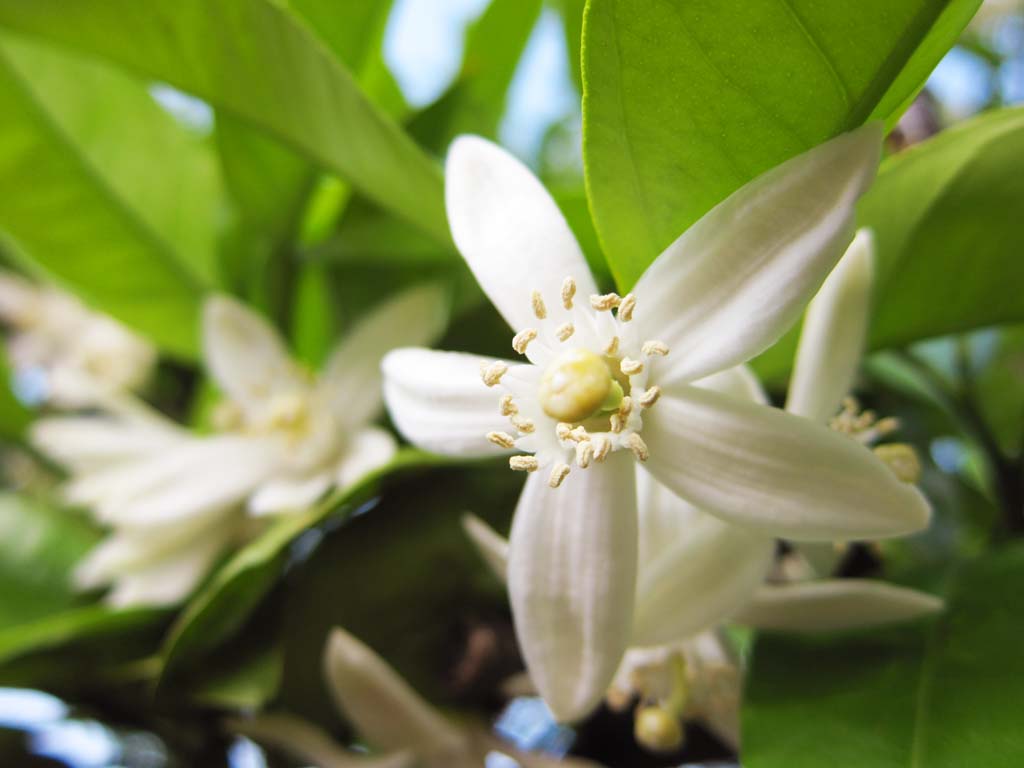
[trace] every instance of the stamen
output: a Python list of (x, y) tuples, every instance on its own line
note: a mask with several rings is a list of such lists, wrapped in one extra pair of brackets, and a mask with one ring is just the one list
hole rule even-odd
[(621, 433), (625, 425), (625, 421), (621, 415), (617, 412), (609, 417), (611, 431), (616, 434)]
[(511, 415), (510, 420), (515, 428), (519, 431), (527, 434), (535, 432), (535, 425), (532, 419), (520, 417), (516, 415)]
[(669, 348), (663, 342), (656, 340), (650, 340), (643, 343), (642, 348), (642, 353), (646, 356), (666, 356), (669, 352)]
[(500, 400), (500, 413), (504, 416), (510, 416), (518, 413), (518, 408), (514, 403), (512, 394), (504, 394)]
[(914, 448), (910, 445), (903, 443), (890, 443), (875, 447), (873, 451), (893, 472), (900, 480), (906, 483), (915, 483), (920, 479), (921, 471), (920, 461)]
[(562, 342), (567, 341), (573, 334), (575, 330), (573, 323), (567, 322), (557, 328), (555, 332), (556, 337)]
[(636, 306), (636, 299), (634, 295), (630, 293), (623, 297), (620, 305), (618, 309), (617, 317), (621, 322), (630, 322)]
[(661, 388), (655, 385), (646, 390), (641, 396), (639, 400), (640, 406), (643, 408), (649, 408), (655, 404), (661, 395)]
[(539, 467), (539, 461), (535, 456), (529, 455), (518, 455), (509, 457), (509, 465), (512, 470), (530, 472), (536, 471)]
[(577, 442), (581, 442), (590, 439), (590, 436), (587, 431), (583, 426), (577, 426), (571, 430), (569, 437), (570, 440)]
[(563, 422), (559, 422), (556, 426), (556, 435), (560, 441), (571, 440), (572, 428), (570, 424)]
[(566, 478), (570, 472), (570, 468), (567, 464), (559, 463), (554, 466), (549, 477), (548, 485), (552, 488), (558, 488)]
[(536, 290), (532, 292), (531, 298), (533, 311), (538, 320), (544, 320), (547, 316), (546, 307), (540, 292)]
[(622, 400), (619, 407), (618, 413), (623, 420), (627, 420), (632, 411), (632, 398), (626, 395)]
[(627, 439), (626, 442), (627, 447), (633, 452), (637, 459), (644, 463), (649, 457), (649, 451), (645, 443), (638, 433), (633, 432)]
[(610, 452), (612, 447), (611, 442), (606, 436), (598, 435), (592, 438), (592, 442), (594, 446), (594, 460), (600, 463), (607, 457)]
[(532, 328), (528, 328), (521, 331), (515, 335), (512, 341), (513, 349), (520, 354), (525, 354), (529, 343), (538, 337), (538, 331)]
[(510, 435), (504, 432), (497, 431), (487, 432), (486, 436), (487, 440), (496, 445), (503, 448), (510, 449), (514, 447), (515, 439)]
[(571, 310), (573, 307), (573, 301), (576, 291), (576, 284), (572, 277), (567, 277), (564, 281), (561, 290), (561, 297), (563, 305), (566, 310)]
[(613, 336), (603, 351), (605, 355), (610, 357), (615, 355), (619, 349), (620, 340), (618, 336)]
[(619, 306), (622, 300), (616, 292), (603, 295), (591, 295), (590, 302), (593, 309), (597, 311), (608, 311)]
[(577, 443), (576, 452), (576, 462), (580, 468), (585, 469), (590, 465), (594, 455), (593, 447), (590, 440)]
[(644, 365), (641, 361), (637, 361), (627, 357), (622, 359), (620, 363), (620, 369), (622, 373), (628, 376), (636, 375), (640, 373), (644, 370)]
[(508, 365), (501, 361), (497, 361), (487, 366), (482, 367), (481, 374), (482, 379), (486, 386), (492, 387), (499, 383), (501, 379), (508, 370)]

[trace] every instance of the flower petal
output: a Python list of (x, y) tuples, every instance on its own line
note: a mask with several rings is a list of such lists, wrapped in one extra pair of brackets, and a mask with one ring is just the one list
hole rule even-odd
[(33, 424), (31, 430), (31, 442), (38, 449), (59, 463), (76, 471), (100, 468), (115, 463), (160, 453), (169, 449), (183, 439), (183, 433), (168, 421), (165, 428), (146, 422), (133, 422), (93, 416), (67, 416), (41, 419)]
[(355, 727), (360, 736), (373, 747), (382, 750), (427, 750), (442, 747), (457, 747), (462, 741), (462, 735), (422, 698), (375, 652), (350, 634), (339, 628), (331, 630), (325, 650), (323, 662), (328, 687), (339, 710)]
[(503, 582), (507, 581), (509, 546), (508, 541), (491, 528), (488, 524), (478, 517), (467, 512), (462, 518), (462, 525), (465, 532), (476, 547), (481, 556), (497, 577)]
[(711, 210), (664, 251), (639, 280), (633, 291), (638, 302), (634, 313), (637, 330), (666, 343), (672, 352), (657, 363), (659, 382), (691, 381), (748, 360), (768, 347), (795, 322), (803, 308), (841, 256), (853, 234), (854, 203), (873, 179), (880, 151), (881, 129), (873, 123), (841, 136), (792, 159), (752, 181)]
[[(651, 646), (677, 642), (723, 622), (748, 602), (765, 577), (773, 559), (775, 548), (774, 539), (722, 521), (701, 512), (654, 480), (642, 481), (647, 487), (641, 498), (641, 521), (671, 516), (685, 523), (685, 527), (666, 539), (653, 559), (640, 563), (632, 646)], [(659, 508), (655, 514), (649, 506)]]
[(735, 617), (736, 622), (767, 630), (812, 632), (841, 630), (881, 625), (911, 620), (936, 613), (943, 609), (943, 600), (930, 594), (884, 582), (860, 579), (836, 579), (777, 586), (764, 585), (758, 592), (754, 600)]
[(390, 433), (382, 429), (371, 427), (357, 432), (348, 447), (345, 455), (337, 468), (335, 481), (339, 488), (346, 488), (357, 482), (369, 473), (379, 469), (389, 463), (397, 451), (397, 442)]
[(739, 399), (762, 404), (769, 404), (769, 399), (760, 382), (749, 366), (745, 365), (739, 365), (715, 373), (693, 382), (694, 386), (719, 392)]
[(840, 540), (882, 538), (910, 533), (926, 526), (931, 515), (928, 503), (914, 486), (902, 482), (872, 452), (849, 437), (781, 410), (745, 402), (688, 385), (676, 385), (666, 392), (645, 417), (644, 437), (649, 449), (648, 470), (663, 484), (704, 510), (737, 525), (748, 526), (763, 533), (798, 540)]
[(398, 347), (430, 346), (443, 331), (447, 320), (449, 302), (447, 292), (441, 285), (422, 285), (400, 293), (374, 309), (343, 338), (331, 353), (318, 385), (321, 395), (330, 402), (342, 425), (348, 429), (362, 426), (374, 419), (382, 406), (381, 383), (381, 361), (386, 353)]
[(210, 373), (222, 391), (244, 409), (259, 408), (272, 393), (304, 388), (304, 385), (280, 335), (268, 321), (235, 299), (219, 295), (207, 300), (203, 308), (203, 322), (202, 326), (204, 359)]
[(447, 159), (445, 193), (448, 218), (455, 243), (484, 292), (513, 329), (518, 331), (537, 324), (530, 298), (534, 290), (540, 291), (548, 307), (561, 309), (559, 296), (565, 277), (575, 278), (578, 294), (584, 298), (598, 292), (587, 263), (564, 217), (544, 187), (522, 163), (497, 145), (475, 136), (461, 136), (452, 143)]
[(635, 474), (632, 455), (616, 451), (604, 463), (583, 471), (573, 470), (558, 489), (549, 488), (546, 477), (535, 474), (528, 479), (514, 516), (509, 553), (509, 590), (518, 639), (531, 677), (557, 720), (570, 722), (586, 715), (602, 700), (628, 644), (634, 603), (637, 561), (637, 528)]
[[(385, 356), (382, 366), (384, 375), (384, 398), (391, 417), (399, 431), (414, 445), (439, 454), (467, 457), (498, 455), (507, 451), (489, 442), (485, 436), (488, 432), (507, 429), (507, 422), (499, 414), (499, 395), (482, 383), (480, 376), (481, 366), (492, 363), (493, 359), (466, 354), (408, 348), (394, 351)], [(525, 367), (510, 363), (510, 368)]]
[(844, 397), (850, 393), (863, 349), (869, 321), (870, 297), (873, 274), (873, 238), (870, 230), (861, 228), (845, 254), (808, 307), (800, 337), (785, 410), (824, 423), (837, 412)]
[(334, 479), (331, 472), (325, 470), (305, 476), (294, 477), (290, 476), (277, 477), (261, 485), (249, 499), (247, 506), (248, 512), (255, 517), (291, 511), (301, 511), (314, 503), (333, 485)]

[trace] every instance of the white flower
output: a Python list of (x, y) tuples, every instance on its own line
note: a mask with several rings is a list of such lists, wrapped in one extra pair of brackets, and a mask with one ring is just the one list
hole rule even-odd
[(510, 591), (518, 635), (530, 672), (555, 715), (564, 721), (581, 717), (600, 700), (628, 643), (637, 568), (637, 527), (634, 458), (674, 492), (717, 516), (768, 536), (823, 540), (900, 535), (926, 525), (930, 508), (917, 490), (899, 483), (880, 460), (829, 429), (768, 407), (744, 402), (694, 384), (761, 353), (785, 331), (840, 257), (852, 235), (853, 204), (873, 177), (881, 139), (876, 125), (836, 138), (759, 177), (713, 209), (662, 253), (627, 296), (600, 295), (578, 247), (557, 207), (530, 172), (500, 149), (478, 138), (457, 139), (448, 156), (446, 198), (454, 240), (484, 291), (516, 332), (512, 348), (528, 357), (528, 365), (418, 349), (398, 350), (385, 358), (385, 398), (396, 425), (413, 443), (437, 452), (463, 456), (492, 455), (515, 449), (509, 465), (531, 473), (517, 509), (511, 538)]
[(149, 378), (158, 356), (153, 346), (109, 317), (89, 310), (70, 295), (52, 287), (33, 284), (12, 273), (0, 273), (0, 318), (12, 329), (7, 346), (12, 365), (24, 384), (34, 384), (39, 392), (26, 392), (27, 396), (47, 400), (62, 407), (77, 407), (93, 404), (97, 391), (119, 392), (138, 388)]
[(592, 762), (570, 758), (562, 759), (516, 750), (492, 735), (481, 723), (464, 722), (457, 725), (449, 721), (420, 696), (376, 653), (344, 630), (334, 629), (329, 637), (324, 656), (325, 676), (337, 708), (375, 754), (370, 755), (343, 748), (314, 726), (287, 715), (266, 714), (247, 719), (232, 719), (228, 724), (235, 730), (323, 768), (413, 768), (479, 768), (487, 763), (488, 756), (499, 753), (511, 758), (523, 768), (551, 768), (555, 766), (598, 767)]
[(401, 343), (430, 341), (444, 328), (445, 298), (436, 287), (422, 287), (405, 292), (374, 311), (340, 341), (318, 380), (292, 362), (278, 333), (263, 319), (232, 299), (217, 296), (205, 304), (203, 324), (205, 358), (212, 376), (228, 398), (218, 411), (221, 433), (202, 437), (180, 427), (130, 397), (108, 398), (101, 415), (56, 417), (41, 420), (33, 426), (32, 439), (40, 449), (67, 467), (72, 475), (65, 491), (69, 501), (89, 507), (99, 521), (113, 528), (112, 535), (87, 557), (76, 574), (82, 588), (115, 584), (107, 599), (119, 605), (174, 603), (187, 596), (223, 552), (255, 530), (247, 516), (304, 509), (334, 486), (346, 487), (391, 460), (397, 445), (389, 433), (371, 425), (380, 410), (380, 361), (385, 352)]

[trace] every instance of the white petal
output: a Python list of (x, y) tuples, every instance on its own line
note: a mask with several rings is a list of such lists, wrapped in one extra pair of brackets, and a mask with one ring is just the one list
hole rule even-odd
[(58, 462), (76, 471), (103, 466), (160, 453), (180, 442), (185, 434), (168, 421), (165, 429), (148, 423), (131, 422), (100, 417), (79, 416), (45, 418), (35, 422), (31, 430), (31, 442), (36, 448)]
[(445, 194), (448, 217), (454, 241), (483, 290), (513, 329), (520, 330), (537, 324), (532, 308), (531, 297), (533, 290), (540, 290), (548, 308), (561, 310), (560, 291), (565, 277), (575, 278), (579, 298), (585, 302), (597, 289), (583, 255), (561, 212), (544, 187), (523, 164), (495, 144), (474, 136), (461, 136), (451, 146), (447, 157)]
[(460, 745), (462, 735), (424, 700), (375, 652), (344, 630), (335, 627), (329, 636), (324, 655), (324, 668), (328, 687), (339, 710), (355, 727), (360, 736), (373, 747), (382, 750), (423, 750)]
[(737, 622), (762, 629), (784, 631), (829, 631), (881, 625), (911, 620), (942, 611), (944, 601), (930, 594), (878, 581), (855, 579), (837, 579), (778, 586), (763, 586), (757, 594), (755, 600), (734, 618)]
[(462, 516), (463, 529), (474, 544), (484, 560), (499, 579), (505, 582), (507, 577), (509, 545), (507, 540), (501, 536), (485, 522), (477, 516), (468, 513)]
[(304, 510), (318, 500), (334, 484), (334, 478), (331, 472), (326, 470), (296, 477), (286, 476), (277, 477), (263, 484), (249, 499), (247, 506), (249, 513), (255, 516), (271, 515), (283, 512)]
[(347, 449), (346, 455), (338, 466), (335, 481), (340, 488), (346, 488), (360, 480), (368, 474), (388, 464), (394, 456), (397, 450), (396, 440), (390, 433), (382, 429), (372, 427), (356, 433)]
[(635, 594), (637, 560), (637, 527), (635, 477), (632, 455), (615, 451), (601, 464), (571, 472), (560, 488), (551, 489), (539, 472), (528, 479), (516, 510), (510, 540), (509, 567), (509, 590), (518, 639), (531, 677), (557, 720), (574, 721), (588, 714), (603, 698), (628, 644)]
[(859, 361), (863, 351), (869, 320), (871, 286), (873, 278), (873, 240), (870, 230), (861, 229), (845, 254), (808, 307), (800, 337), (786, 404), (787, 411), (824, 423), (837, 412), (844, 397), (850, 393)]
[(764, 578), (772, 562), (775, 547), (773, 539), (727, 523), (700, 512), (661, 485), (643, 503), (660, 505), (662, 517), (671, 512), (688, 522), (686, 528), (663, 545), (659, 554), (653, 560), (640, 563), (632, 646), (651, 646), (676, 642), (722, 623), (749, 601)]
[[(489, 442), (485, 436), (488, 432), (508, 429), (508, 421), (499, 414), (500, 394), (482, 383), (480, 372), (481, 366), (493, 363), (494, 359), (465, 354), (410, 348), (392, 351), (383, 360), (385, 401), (391, 417), (401, 434), (414, 445), (439, 454), (468, 457), (498, 455), (506, 451)], [(521, 367), (510, 363), (510, 368)]]
[(826, 143), (792, 159), (750, 182), (705, 215), (662, 253), (640, 279), (633, 291), (637, 299), (635, 324), (647, 337), (661, 339), (672, 351), (657, 363), (659, 382), (690, 381), (748, 360), (768, 347), (789, 328), (845, 250), (853, 235), (854, 204), (873, 178), (879, 157), (881, 137), (879, 124), (870, 124)]
[(638, 579), (642, 580), (645, 567), (659, 558), (663, 553), (685, 537), (688, 531), (703, 516), (697, 508), (681, 499), (656, 480), (647, 470), (637, 463), (636, 473), (639, 525), (638, 568)]
[(226, 721), (227, 727), (262, 744), (276, 748), (293, 757), (321, 768), (412, 768), (415, 764), (415, 756), (408, 752), (394, 753), (382, 756), (370, 756), (344, 749), (332, 740), (326, 732), (307, 722), (286, 714), (258, 714), (249, 718), (231, 718)]
[(381, 361), (386, 353), (399, 347), (430, 346), (443, 331), (447, 320), (449, 299), (445, 288), (437, 285), (422, 285), (399, 294), (374, 309), (341, 340), (330, 356), (318, 385), (321, 394), (330, 402), (342, 425), (348, 428), (363, 426), (374, 419), (381, 407)]
[(644, 437), (651, 455), (645, 467), (661, 482), (702, 509), (735, 524), (747, 526), (767, 534), (798, 540), (841, 540), (881, 538), (911, 533), (927, 526), (931, 508), (917, 489), (903, 482), (869, 450), (851, 438), (810, 421), (773, 408), (744, 402), (718, 393), (679, 384), (666, 392), (645, 417)]
[(769, 399), (760, 382), (749, 366), (745, 365), (739, 365), (715, 373), (693, 382), (694, 386), (719, 392), (740, 399), (762, 404), (769, 404)]
[(203, 310), (203, 345), (204, 359), (210, 373), (222, 391), (244, 409), (259, 408), (273, 393), (303, 388), (303, 384), (280, 335), (267, 320), (236, 300), (225, 296), (214, 296), (206, 301)]

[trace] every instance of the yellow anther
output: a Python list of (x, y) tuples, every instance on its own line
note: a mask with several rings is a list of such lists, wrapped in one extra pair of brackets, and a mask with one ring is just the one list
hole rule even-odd
[(539, 467), (539, 462), (535, 456), (527, 455), (518, 455), (509, 457), (509, 465), (512, 470), (530, 472), (536, 471)]
[(646, 356), (666, 356), (669, 352), (669, 348), (663, 342), (656, 340), (650, 340), (643, 343), (642, 348), (642, 353)]
[(618, 411), (619, 416), (624, 420), (628, 419), (633, 407), (632, 398), (628, 396), (624, 396), (621, 402)]
[(594, 450), (591, 441), (587, 440), (578, 443), (576, 447), (576, 462), (579, 467), (585, 469), (590, 465), (594, 455)]
[(661, 389), (657, 386), (652, 386), (645, 391), (641, 396), (639, 400), (640, 406), (643, 408), (649, 408), (655, 404), (661, 395)]
[(679, 718), (675, 716), (658, 706), (643, 706), (636, 709), (634, 724), (634, 733), (636, 741), (647, 750), (662, 753), (674, 752), (681, 748), (684, 740), (684, 734)]
[(500, 400), (500, 413), (504, 416), (510, 416), (518, 413), (518, 408), (514, 403), (512, 394), (504, 394)]
[(561, 290), (561, 297), (564, 308), (568, 310), (573, 309), (573, 301), (576, 291), (576, 284), (572, 277), (567, 277), (563, 282)]
[(539, 387), (539, 401), (545, 413), (558, 421), (577, 423), (589, 417), (601, 408), (612, 389), (612, 379), (611, 374), (603, 358), (585, 349), (574, 349), (563, 353), (545, 371)]
[(305, 424), (309, 415), (307, 399), (301, 392), (290, 392), (273, 397), (270, 403), (267, 423), (273, 429), (290, 430), (300, 428)]
[(611, 432), (618, 434), (622, 432), (625, 425), (625, 421), (621, 415), (617, 412), (609, 416), (610, 428)]
[(644, 363), (630, 358), (623, 358), (620, 363), (620, 369), (622, 373), (628, 376), (631, 376), (639, 374), (644, 370)]
[(556, 426), (556, 435), (560, 441), (570, 440), (572, 435), (572, 427), (570, 424), (563, 422), (559, 422)]
[(538, 331), (532, 328), (528, 328), (521, 331), (515, 335), (512, 341), (513, 349), (520, 354), (525, 354), (529, 343), (538, 337)]
[(546, 307), (540, 292), (536, 290), (532, 292), (531, 299), (533, 311), (536, 317), (541, 320), (545, 319), (547, 315)]
[(557, 328), (555, 332), (556, 337), (562, 342), (567, 341), (573, 334), (575, 330), (573, 323), (567, 322)]
[(605, 355), (610, 357), (615, 355), (618, 351), (620, 342), (619, 336), (613, 336), (603, 351)]
[(514, 427), (519, 431), (527, 434), (535, 432), (535, 425), (533, 420), (515, 415), (511, 415), (510, 420)]
[(630, 293), (623, 297), (619, 306), (617, 316), (620, 321), (629, 322), (632, 318), (636, 305), (636, 299), (634, 295)]
[(501, 379), (508, 370), (508, 365), (501, 361), (496, 361), (489, 365), (483, 366), (481, 370), (481, 377), (486, 386), (492, 387), (499, 383)]
[(910, 445), (903, 443), (891, 443), (878, 446), (873, 449), (874, 453), (886, 464), (901, 481), (908, 483), (915, 483), (919, 480), (921, 472), (921, 465), (915, 449)]
[(608, 311), (619, 306), (622, 300), (618, 294), (613, 293), (602, 295), (590, 295), (590, 302), (593, 309), (597, 311)]
[(554, 466), (549, 477), (548, 483), (551, 488), (558, 488), (566, 478), (570, 472), (570, 468), (567, 464), (559, 463)]
[(600, 463), (607, 457), (610, 452), (612, 447), (611, 442), (608, 438), (602, 435), (597, 435), (592, 438), (592, 442), (594, 446), (594, 460)]
[(487, 432), (486, 436), (487, 440), (500, 447), (507, 449), (513, 448), (515, 443), (515, 438), (504, 432), (497, 431)]
[(643, 462), (649, 458), (649, 452), (646, 444), (638, 433), (633, 432), (627, 439), (626, 442), (627, 447), (633, 452), (637, 459)]

